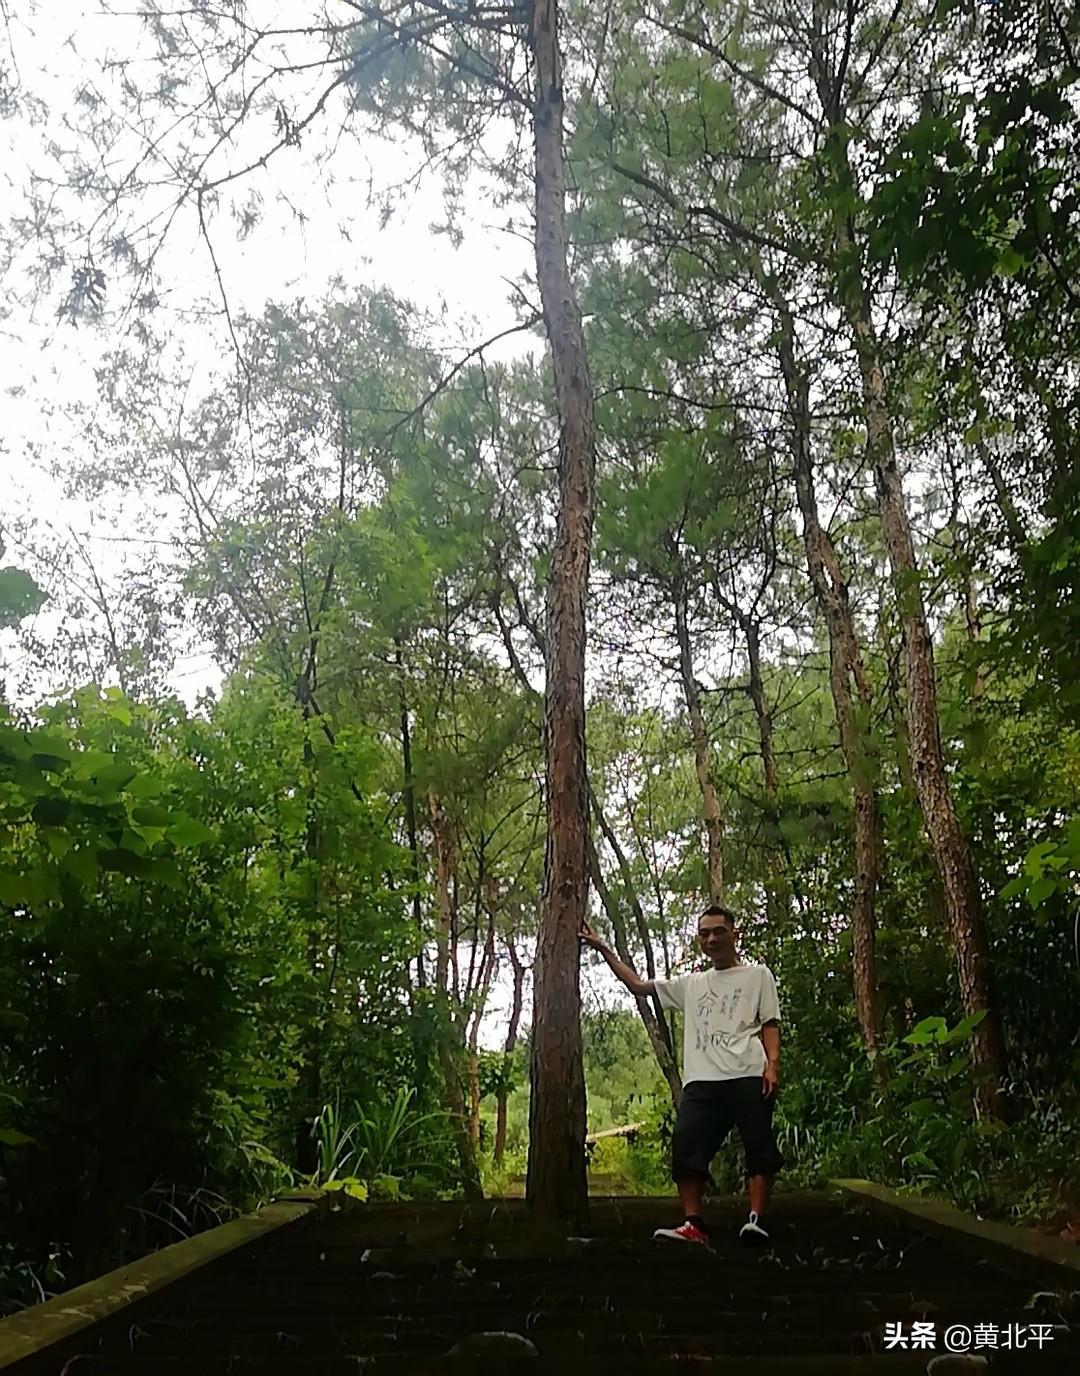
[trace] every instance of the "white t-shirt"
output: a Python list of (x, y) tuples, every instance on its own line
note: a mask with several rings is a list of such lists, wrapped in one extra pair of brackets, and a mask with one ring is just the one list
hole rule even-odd
[(775, 980), (767, 966), (750, 964), (704, 971), (669, 980), (656, 979), (655, 986), (662, 1007), (684, 1012), (684, 1041), (683, 1082), (716, 1081), (762, 1075), (768, 1059), (758, 1034), (766, 1021), (779, 1020), (779, 1005)]

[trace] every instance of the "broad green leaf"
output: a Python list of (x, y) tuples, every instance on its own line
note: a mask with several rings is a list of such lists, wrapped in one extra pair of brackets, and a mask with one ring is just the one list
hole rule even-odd
[(956, 1043), (967, 1039), (971, 1034), (987, 1017), (987, 1009), (982, 1009), (973, 1014), (966, 1016), (950, 1030), (945, 1040), (950, 1043)]
[(50, 753), (36, 752), (30, 756), (30, 762), (35, 768), (44, 772), (59, 773), (65, 772), (69, 765), (69, 759)]
[(71, 812), (72, 804), (67, 798), (51, 796), (39, 798), (32, 809), (31, 814), (32, 819), (36, 825), (47, 827), (61, 826), (67, 821)]
[(216, 834), (196, 818), (182, 817), (169, 826), (166, 832), (166, 838), (179, 848), (188, 848), (212, 842), (216, 839)]
[(83, 786), (85, 791), (98, 796), (105, 796), (122, 791), (136, 775), (137, 771), (134, 767), (115, 762), (110, 763), (95, 771)]
[(904, 1043), (915, 1046), (922, 1046), (934, 1044), (942, 1041), (947, 1033), (947, 1024), (945, 1018), (938, 1016), (933, 1016), (924, 1019), (917, 1024), (910, 1034), (903, 1038)]
[(130, 797), (145, 798), (152, 798), (160, 796), (165, 786), (162, 780), (150, 774), (139, 774), (126, 785), (125, 791)]

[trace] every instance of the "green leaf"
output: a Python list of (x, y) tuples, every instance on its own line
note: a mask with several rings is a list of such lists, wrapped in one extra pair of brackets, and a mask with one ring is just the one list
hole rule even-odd
[(46, 595), (29, 575), (20, 569), (9, 566), (0, 570), (0, 628), (12, 628), (27, 617), (34, 614), (47, 600)]
[(138, 772), (134, 767), (117, 763), (110, 763), (96, 770), (84, 785), (86, 791), (98, 796), (108, 795), (124, 790)]
[(173, 887), (179, 887), (182, 881), (182, 876), (180, 868), (174, 860), (167, 857), (154, 857), (149, 860), (149, 869), (146, 875), (155, 882), (160, 883)]
[(0, 1128), (0, 1144), (9, 1147), (19, 1147), (29, 1145), (37, 1145), (35, 1139), (24, 1133), (13, 1129)]
[(146, 877), (152, 872), (153, 864), (147, 857), (136, 854), (130, 850), (119, 848), (109, 848), (98, 851), (98, 862), (103, 870), (119, 873), (131, 877)]
[(63, 867), (67, 873), (84, 887), (89, 888), (96, 884), (98, 878), (99, 868), (96, 854), (88, 848), (84, 847), (78, 850), (69, 852), (64, 859)]
[(50, 753), (36, 752), (29, 757), (32, 766), (42, 772), (63, 773), (67, 769), (70, 760)]
[(35, 803), (31, 812), (32, 819), (36, 825), (50, 827), (63, 825), (70, 815), (72, 803), (64, 797), (40, 797)]
[(1026, 873), (1033, 878), (1040, 878), (1043, 873), (1049, 859), (1052, 855), (1056, 847), (1054, 841), (1040, 843), (1027, 852), (1024, 862), (1024, 868)]
[(15, 908), (30, 904), (27, 883), (23, 876), (10, 872), (0, 872), (0, 902), (9, 907)]
[(166, 838), (179, 848), (187, 848), (209, 843), (216, 839), (216, 834), (196, 818), (182, 817), (167, 828)]
[(133, 822), (145, 827), (160, 828), (168, 828), (174, 821), (173, 816), (165, 807), (149, 804), (142, 804), (132, 809), (130, 815)]
[(131, 830), (151, 847), (158, 845), (165, 838), (166, 828), (161, 826), (143, 826), (132, 821)]
[(1044, 876), (1032, 882), (1027, 892), (1027, 898), (1030, 905), (1033, 909), (1038, 908), (1057, 892), (1058, 885), (1056, 880), (1048, 876)]
[(933, 1016), (922, 1020), (916, 1026), (902, 1041), (906, 1044), (917, 1046), (923, 1046), (938, 1043), (944, 1040), (947, 1033), (947, 1022), (943, 1017)]
[(983, 1009), (965, 1017), (951, 1029), (944, 1040), (951, 1044), (966, 1040), (971, 1034), (986, 1018), (988, 1010)]
[(129, 796), (140, 798), (153, 798), (159, 796), (165, 787), (163, 781), (149, 774), (139, 774), (127, 785), (125, 790)]

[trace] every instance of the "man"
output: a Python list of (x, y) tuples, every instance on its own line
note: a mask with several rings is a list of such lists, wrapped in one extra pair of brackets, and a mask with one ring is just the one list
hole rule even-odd
[(750, 1213), (738, 1236), (745, 1245), (767, 1245), (770, 1237), (763, 1223), (773, 1177), (783, 1166), (772, 1129), (772, 1113), (779, 1082), (780, 1033), (778, 1000), (774, 976), (766, 966), (742, 963), (736, 950), (736, 918), (728, 908), (712, 904), (698, 920), (698, 943), (712, 968), (670, 980), (643, 980), (586, 924), (581, 933), (582, 941), (600, 953), (619, 980), (636, 996), (658, 995), (662, 1007), (684, 1013), (683, 1095), (676, 1119), (672, 1148), (672, 1174), (678, 1189), (685, 1220), (678, 1228), (657, 1230), (655, 1237), (708, 1245), (709, 1237), (702, 1215), (702, 1200), (712, 1159), (733, 1126), (738, 1129), (745, 1151)]

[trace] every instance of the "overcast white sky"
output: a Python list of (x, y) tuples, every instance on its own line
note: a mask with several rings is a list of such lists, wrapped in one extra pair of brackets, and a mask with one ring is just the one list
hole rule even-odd
[[(431, 230), (443, 220), (442, 186), (437, 174), (402, 192), (393, 220), (382, 227), (368, 192), (397, 185), (423, 162), (415, 140), (344, 140), (330, 166), (320, 171), (314, 157), (335, 125), (330, 118), (312, 128), (299, 149), (284, 149), (269, 165), (237, 186), (238, 202), (254, 191), (262, 200), (263, 220), (242, 243), (224, 212), (211, 223), (211, 237), (232, 312), (259, 313), (267, 301), (320, 300), (336, 278), (348, 288), (385, 286), (444, 316), (446, 349), (463, 350), (516, 323), (510, 284), (532, 268), (530, 227), (524, 218), (509, 231), (507, 211), (496, 211), (479, 181), (464, 197), (464, 241), (456, 249), (449, 236)], [(30, 309), (17, 308), (0, 321), (0, 460), (13, 476), (0, 498), (7, 513), (24, 511), (63, 534), (67, 525), (78, 531), (106, 574), (121, 556), (109, 514), (65, 502), (56, 484), (28, 454), (31, 442), (53, 456), (79, 440), (56, 407), (60, 399), (94, 401), (94, 363), (122, 337), (116, 328), (74, 327), (56, 320), (57, 289)], [(25, 111), (0, 122), (1, 200), (16, 207), (31, 174), (46, 168), (49, 141), (70, 146), (73, 137), (64, 125), (80, 84), (92, 82), (95, 93), (120, 108), (115, 81), (100, 73), (99, 62), (113, 52), (153, 51), (138, 17), (105, 15), (98, 1), (38, 0), (36, 18), (25, 0), (9, 0), (10, 22), (0, 40), (0, 53), (20, 92), (41, 97), (50, 114), (43, 120), (30, 119)], [(221, 299), (208, 249), (190, 213), (177, 218), (158, 262), (169, 295), (157, 318), (188, 355), (228, 365), (231, 355), (227, 326), (220, 314), (195, 326), (179, 313), (199, 301), (220, 311)], [(211, 664), (188, 659), (179, 668), (175, 688), (190, 704), (217, 675)], [(228, 151), (229, 167), (252, 159), (273, 140), (265, 121)], [(248, 16), (288, 13), (294, 23), (298, 6), (274, 0), (251, 0)], [(491, 358), (506, 357), (528, 346), (519, 335), (492, 349)], [(117, 167), (143, 147), (134, 136), (130, 146), (109, 150)], [(22, 285), (17, 267), (4, 289)], [(303, 224), (287, 205), (303, 211)], [(306, 92), (297, 89), (298, 109)]]

